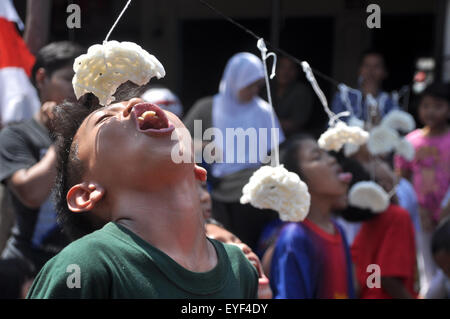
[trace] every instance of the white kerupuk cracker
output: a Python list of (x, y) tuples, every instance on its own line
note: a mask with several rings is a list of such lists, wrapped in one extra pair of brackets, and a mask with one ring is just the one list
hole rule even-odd
[(318, 141), (319, 147), (326, 150), (330, 151), (332, 150), (338, 152), (342, 147), (346, 143), (350, 143), (354, 144), (358, 146), (364, 144), (368, 140), (369, 136), (368, 132), (359, 127), (355, 126), (349, 126), (340, 120), (334, 127), (331, 127), (321, 135)]
[(276, 167), (268, 166), (263, 166), (253, 173), (249, 181), (243, 188), (243, 194), (240, 200), (241, 205), (249, 203), (257, 208), (264, 209), (271, 209), (277, 211), (281, 220), (296, 222), (304, 220), (309, 212), (310, 204), (310, 196), (307, 185), (302, 181), (296, 173), (290, 172), (281, 165)]
[(75, 59), (73, 68), (75, 72), (72, 82), (77, 100), (83, 95), (90, 92), (97, 96), (101, 105), (107, 105), (114, 101), (113, 95), (121, 84), (130, 81), (138, 85), (144, 85), (153, 77), (161, 78), (165, 76), (165, 71), (163, 66), (154, 56), (150, 54), (135, 43), (131, 42), (108, 41), (101, 45), (96, 44), (88, 48), (87, 53), (80, 56)]
[(349, 203), (352, 206), (364, 209), (369, 209), (375, 213), (379, 213), (384, 211), (388, 208), (390, 199), (387, 193), (381, 186), (376, 183), (372, 181), (362, 181), (354, 184), (351, 188), (348, 195)]

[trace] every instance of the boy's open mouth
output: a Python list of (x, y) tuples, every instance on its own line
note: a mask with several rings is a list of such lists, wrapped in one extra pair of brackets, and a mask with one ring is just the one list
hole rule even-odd
[(174, 129), (174, 125), (170, 124), (168, 119), (166, 115), (162, 109), (155, 104), (147, 103), (139, 103), (135, 105), (134, 104), (132, 112), (135, 118), (136, 122), (137, 129), (142, 132), (146, 132), (160, 134), (171, 133)]

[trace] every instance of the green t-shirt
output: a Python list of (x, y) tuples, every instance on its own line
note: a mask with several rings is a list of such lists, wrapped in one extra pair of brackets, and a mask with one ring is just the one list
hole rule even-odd
[(237, 246), (223, 244), (215, 240), (209, 239), (215, 248), (218, 258), (218, 263), (211, 271), (199, 273), (190, 271), (182, 267), (162, 251), (154, 247), (126, 228), (115, 223), (108, 223), (103, 228), (88, 235), (70, 244), (57, 255), (46, 263), (36, 278), (26, 298), (256, 298), (257, 294), (258, 277), (255, 269)]

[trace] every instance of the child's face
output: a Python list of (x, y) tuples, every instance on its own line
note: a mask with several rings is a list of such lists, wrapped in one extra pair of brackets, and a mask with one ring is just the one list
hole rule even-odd
[(265, 80), (261, 79), (239, 90), (238, 94), (238, 98), (241, 103), (246, 103), (251, 101), (259, 92), (263, 86), (264, 85), (264, 81)]
[(446, 275), (446, 276), (450, 278), (450, 252), (443, 250), (439, 250), (434, 256), (436, 263), (442, 270)]
[(380, 55), (374, 54), (370, 54), (365, 56), (361, 64), (360, 69), (360, 76), (362, 77), (363, 81), (367, 81), (379, 84), (383, 81), (386, 76), (386, 72), (383, 59)]
[(84, 120), (76, 134), (74, 140), (78, 145), (78, 156), (85, 168), (84, 181), (97, 183), (107, 190), (126, 191), (130, 189), (147, 191), (158, 190), (169, 183), (175, 183), (188, 174), (194, 175), (194, 162), (177, 164), (172, 160), (171, 155), (172, 149), (176, 146), (185, 150), (192, 147), (190, 137), (174, 132), (175, 128), (184, 128), (183, 124), (174, 114), (160, 109), (156, 111), (160, 119), (166, 121), (168, 128), (154, 131), (142, 131), (138, 123), (136, 109), (144, 105), (142, 99), (133, 99), (127, 102), (118, 103), (99, 109), (92, 113)]
[(442, 126), (446, 123), (450, 116), (450, 107), (449, 102), (444, 99), (439, 98), (431, 96), (424, 96), (420, 104), (418, 109), (419, 117), (422, 123), (430, 128), (434, 128)]
[(308, 186), (309, 192), (327, 196), (336, 196), (342, 202), (341, 196), (343, 196), (347, 193), (349, 181), (345, 181), (339, 177), (343, 170), (334, 157), (330, 155), (319, 147), (316, 141), (312, 139), (307, 139), (303, 141), (302, 140), (299, 157), (299, 167), (305, 179), (305, 182)]
[(40, 92), (40, 96), (43, 103), (48, 101), (52, 101), (58, 104), (62, 103), (65, 99), (74, 100), (75, 98), (74, 92), (72, 84), (72, 79), (74, 75), (73, 67), (70, 64), (64, 67), (54, 71), (50, 76), (45, 75), (37, 84)]

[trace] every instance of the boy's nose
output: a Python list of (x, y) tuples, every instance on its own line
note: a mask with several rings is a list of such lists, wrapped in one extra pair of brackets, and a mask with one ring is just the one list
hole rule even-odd
[(125, 117), (129, 116), (133, 108), (136, 104), (144, 102), (145, 101), (140, 98), (131, 98), (133, 99), (129, 100), (127, 105), (123, 112), (123, 116)]

